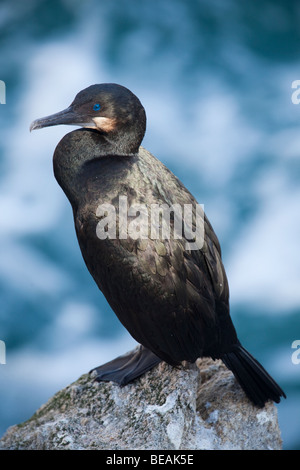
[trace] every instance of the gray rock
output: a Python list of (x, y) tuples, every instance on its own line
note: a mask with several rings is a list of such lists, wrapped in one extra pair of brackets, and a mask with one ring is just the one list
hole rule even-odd
[(273, 403), (268, 403), (264, 409), (255, 408), (245, 396), (233, 376), (220, 361), (205, 360), (199, 361), (198, 366), (183, 366), (176, 369), (163, 362), (132, 384), (122, 387), (112, 383), (96, 383), (89, 374), (83, 375), (75, 382), (57, 393), (26, 422), (9, 428), (0, 441), (0, 449), (22, 450), (27, 449), (43, 450), (66, 449), (80, 450), (84, 449), (129, 450), (190, 450), (205, 449), (209, 450), (228, 449), (281, 449), (282, 444), (277, 419), (277, 411)]

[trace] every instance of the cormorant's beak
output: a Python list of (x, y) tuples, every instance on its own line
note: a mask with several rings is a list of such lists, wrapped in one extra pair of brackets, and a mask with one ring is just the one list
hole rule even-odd
[(69, 107), (62, 111), (49, 116), (44, 117), (36, 120), (31, 123), (30, 127), (30, 131), (46, 127), (64, 124), (67, 125), (78, 125), (84, 127), (96, 127), (92, 120), (86, 123), (87, 119), (86, 119), (75, 112), (72, 106)]

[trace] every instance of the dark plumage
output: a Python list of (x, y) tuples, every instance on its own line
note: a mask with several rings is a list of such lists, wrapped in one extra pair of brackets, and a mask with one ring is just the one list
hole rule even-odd
[[(229, 314), (229, 291), (218, 240), (208, 220), (204, 219), (204, 243), (201, 249), (193, 250), (186, 247), (186, 238), (176, 239), (172, 229), (170, 239), (135, 239), (129, 236), (123, 239), (117, 235), (116, 239), (108, 238), (100, 240), (96, 232), (99, 221), (103, 220), (97, 211), (100, 204), (108, 203), (116, 207), (117, 223), (121, 220), (118, 212), (119, 196), (127, 196), (128, 205), (143, 204), (148, 208), (153, 204), (178, 204), (182, 207), (186, 204), (196, 206), (197, 202), (185, 187), (161, 162), (140, 146), (145, 132), (146, 124), (145, 112), (139, 100), (126, 88), (113, 84), (92, 85), (80, 92), (67, 110), (33, 122), (31, 129), (60, 124), (78, 124), (85, 128), (67, 134), (60, 142), (55, 151), (53, 160), (55, 177), (72, 205), (77, 237), (84, 260), (93, 278), (120, 320), (130, 333), (141, 345), (138, 351), (116, 359), (96, 369), (98, 380), (112, 380), (122, 384), (130, 382), (163, 360), (172, 365), (177, 365), (184, 360), (193, 362), (200, 357), (220, 358), (233, 373), (248, 396), (256, 405), (263, 406), (268, 399), (279, 402), (284, 393), (264, 369), (240, 344)], [(128, 225), (135, 218), (129, 215), (127, 219)], [(193, 224), (195, 224), (195, 212), (193, 208)], [(171, 226), (176, 222), (171, 217)]]

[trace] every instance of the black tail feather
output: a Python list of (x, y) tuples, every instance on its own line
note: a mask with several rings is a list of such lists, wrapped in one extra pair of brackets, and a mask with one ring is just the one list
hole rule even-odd
[(139, 346), (138, 348), (125, 355), (117, 357), (117, 358), (105, 364), (94, 369), (90, 372), (96, 371), (97, 373), (95, 380), (99, 381), (112, 381), (117, 383), (120, 385), (125, 385), (131, 382), (145, 373), (161, 362), (161, 359), (145, 347)]
[(241, 345), (237, 345), (228, 353), (224, 354), (221, 358), (227, 368), (231, 370), (248, 397), (256, 406), (263, 407), (268, 400), (271, 400), (279, 404), (281, 396), (282, 397), (286, 398), (286, 395), (280, 387), (267, 372), (259, 362), (246, 350)]

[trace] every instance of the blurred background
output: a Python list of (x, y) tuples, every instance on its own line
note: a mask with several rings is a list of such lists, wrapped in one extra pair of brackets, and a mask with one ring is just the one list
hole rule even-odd
[(6, 343), (6, 365), (0, 365), (0, 436), (11, 425), (25, 420), (54, 393), (94, 367), (132, 348), (135, 343), (112, 312), (87, 271), (77, 244), (70, 205), (53, 177), (52, 154), (59, 140), (73, 128), (61, 126), (28, 133), (31, 120), (62, 110), (69, 105), (78, 91), (94, 83), (113, 82), (126, 86), (139, 97), (146, 109), (148, 125), (143, 145), (171, 169), (205, 207), (206, 212), (220, 240), (230, 285), (232, 316), (241, 341), (278, 381), (289, 397), (277, 407), (284, 449), (300, 449), (300, 365), (292, 362), (292, 342), (300, 339), (300, 132), (300, 105), (292, 103), (292, 82), (300, 78), (300, 3), (296, 0), (265, 0), (246, 2), (235, 0), (125, 0), (110, 1), (48, 0), (9, 1), (1, 0), (0, 5), (0, 79), (6, 83), (6, 104), (0, 105), (0, 338)]

